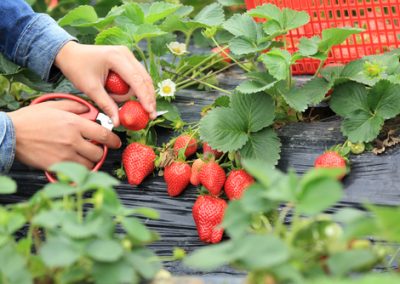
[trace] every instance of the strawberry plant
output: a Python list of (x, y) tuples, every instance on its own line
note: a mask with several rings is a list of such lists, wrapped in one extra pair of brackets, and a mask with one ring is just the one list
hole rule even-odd
[[(145, 246), (158, 238), (156, 234), (143, 225), (137, 216), (154, 219), (158, 217), (158, 213), (148, 208), (127, 208), (122, 205), (113, 187), (118, 184), (117, 180), (104, 173), (98, 172), (90, 172), (82, 166), (70, 163), (64, 163), (53, 166), (51, 170), (57, 173), (59, 182), (47, 185), (25, 202), (1, 206), (0, 235), (0, 283), (138, 283), (143, 279), (151, 279), (162, 267), (156, 255)], [(0, 194), (10, 194), (16, 192), (16, 183), (7, 177), (0, 176)], [(15, 233), (19, 235), (18, 239), (15, 238)], [(28, 230), (21, 231), (24, 227)]]

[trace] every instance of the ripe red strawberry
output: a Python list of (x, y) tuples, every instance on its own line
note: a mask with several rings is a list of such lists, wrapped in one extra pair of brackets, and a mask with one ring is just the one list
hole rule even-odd
[(254, 183), (254, 181), (253, 177), (248, 174), (245, 170), (241, 169), (239, 170), (232, 170), (226, 180), (224, 187), (225, 192), (227, 196), (230, 200), (235, 199), (240, 199), (243, 193), (250, 185)]
[(110, 71), (107, 77), (105, 87), (108, 92), (119, 95), (124, 95), (128, 93), (129, 89), (129, 85), (116, 73), (112, 71)]
[(167, 185), (167, 189), (168, 195), (173, 197), (181, 194), (183, 190), (187, 187), (190, 181), (191, 173), (191, 167), (185, 162), (176, 161), (164, 168), (164, 179)]
[[(211, 52), (215, 53), (219, 53), (219, 54), (223, 59), (224, 62), (231, 63), (232, 60), (226, 55), (230, 53), (230, 49), (227, 47), (223, 48), (215, 47), (212, 50), (211, 48)], [(224, 50), (224, 52), (221, 51)]]
[(214, 161), (210, 161), (210, 162), (204, 164), (201, 169), (200, 171), (199, 178), (201, 184), (213, 195), (219, 195), (219, 194), (221, 190), (224, 185), (226, 177), (223, 169), (219, 164)]
[(207, 142), (203, 142), (203, 151), (204, 157), (208, 157), (208, 156), (212, 155), (217, 159), (221, 157), (223, 153), (217, 150), (212, 149), (208, 144)]
[[(317, 157), (314, 163), (315, 168), (340, 168), (344, 170), (346, 170), (346, 162), (344, 158), (338, 153), (334, 151), (327, 151), (321, 155)], [(342, 179), (344, 175), (338, 178)]]
[(129, 184), (138, 185), (143, 181), (145, 177), (152, 173), (154, 169), (154, 163), (156, 156), (152, 148), (146, 145), (135, 142), (128, 145), (125, 149), (122, 155), (122, 161)]
[(185, 153), (184, 153), (186, 157), (189, 157), (196, 153), (197, 149), (197, 143), (196, 139), (187, 134), (183, 134), (178, 137), (177, 138), (174, 144), (174, 151), (175, 155), (178, 155), (180, 149), (182, 149), (186, 148)]
[(192, 209), (192, 213), (194, 221), (195, 222), (199, 237), (201, 241), (209, 243), (216, 243), (221, 241), (223, 233), (223, 229), (218, 227), (222, 221), (224, 216), (224, 212), (227, 205), (226, 201), (217, 197), (205, 195), (200, 195), (197, 199)]
[(120, 108), (119, 113), (119, 117), (121, 125), (130, 130), (132, 130), (137, 131), (145, 128), (146, 127), (149, 120), (149, 114), (138, 101), (128, 101)]
[(202, 159), (199, 158), (194, 161), (191, 168), (191, 172), (190, 183), (195, 186), (198, 186), (200, 183), (199, 174), (202, 167), (205, 163)]

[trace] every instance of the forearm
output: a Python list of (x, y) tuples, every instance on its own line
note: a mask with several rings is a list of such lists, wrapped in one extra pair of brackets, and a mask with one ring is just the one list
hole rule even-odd
[(50, 80), (52, 75), (51, 72), (55, 58), (61, 48), (68, 42), (75, 39), (64, 30), (48, 15), (35, 13), (23, 0), (0, 0), (0, 52), (4, 54), (7, 58), (19, 65), (30, 69), (39, 75), (44, 80)]
[(7, 173), (10, 169), (13, 163), (15, 155), (15, 148), (16, 142), (14, 128), (11, 120), (6, 113), (0, 111), (0, 174)]

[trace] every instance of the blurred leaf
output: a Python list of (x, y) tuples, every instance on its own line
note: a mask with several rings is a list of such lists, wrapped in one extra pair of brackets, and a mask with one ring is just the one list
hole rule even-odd
[(131, 252), (127, 257), (128, 260), (131, 264), (134, 269), (145, 279), (149, 280), (153, 278), (156, 274), (162, 267), (162, 266), (157, 256), (151, 250), (138, 248)]
[(26, 258), (21, 255), (16, 249), (15, 245), (8, 245), (6, 246), (0, 247), (0, 271), (1, 279), (2, 283), (29, 284), (33, 284), (33, 278), (27, 266)]
[(376, 257), (371, 250), (364, 250), (358, 249), (356, 250), (347, 251), (343, 252), (339, 252), (330, 256), (327, 261), (328, 266), (331, 273), (335, 276), (344, 276), (352, 271), (363, 268), (367, 266), (368, 267), (372, 265), (376, 261)]
[(164, 18), (178, 10), (179, 6), (174, 4), (163, 2), (154, 2), (154, 4), (153, 2), (147, 11), (146, 11), (144, 19), (145, 23), (152, 24)]
[(139, 241), (144, 242), (148, 242), (152, 240), (152, 236), (151, 232), (147, 229), (147, 227), (140, 222), (139, 219), (132, 217), (127, 217), (122, 220), (121, 224), (126, 231), (129, 236)]
[(17, 189), (17, 185), (15, 181), (10, 178), (6, 176), (0, 176), (0, 194), (11, 194), (16, 193)]
[(88, 5), (82, 5), (68, 12), (65, 16), (58, 20), (58, 23), (61, 27), (69, 25), (72, 26), (79, 26), (83, 24), (91, 24), (97, 21), (98, 19), (97, 13), (93, 7)]
[(96, 284), (109, 284), (111, 283), (116, 284), (135, 283), (139, 283), (139, 279), (138, 275), (136, 275), (134, 269), (133, 271), (132, 266), (126, 259), (122, 259), (116, 262), (108, 263), (95, 262), (93, 266), (93, 277)]
[(100, 45), (123, 45), (129, 47), (127, 48), (131, 48), (133, 44), (133, 41), (129, 35), (129, 34), (122, 30), (121, 28), (117, 27), (113, 27), (108, 29), (104, 30), (97, 35), (95, 39), (95, 44)]
[(50, 238), (42, 245), (39, 251), (39, 254), (45, 263), (47, 267), (52, 268), (63, 267), (72, 265), (76, 261), (78, 260), (81, 254), (78, 248), (73, 245), (70, 241), (66, 239)]
[(96, 239), (89, 243), (86, 249), (87, 254), (93, 259), (100, 262), (106, 262), (108, 263), (115, 262), (121, 258), (123, 254), (123, 249), (120, 243), (115, 240), (106, 240)]
[(211, 4), (206, 6), (194, 17), (193, 21), (199, 23), (209, 26), (218, 26), (222, 24), (225, 19), (224, 13), (223, 9), (221, 5), (217, 3), (213, 3)]
[(253, 42), (253, 43), (257, 41), (257, 32), (256, 23), (254, 19), (248, 15), (244, 14), (243, 15), (239, 14), (234, 14), (231, 18), (224, 22), (223, 27), (225, 29), (237, 37), (242, 37), (247, 39), (251, 42)]
[(83, 183), (87, 178), (89, 174), (89, 172), (87, 168), (82, 165), (76, 163), (70, 162), (61, 162), (50, 167), (49, 170), (69, 179), (69, 180), (74, 182), (78, 185), (82, 185)]

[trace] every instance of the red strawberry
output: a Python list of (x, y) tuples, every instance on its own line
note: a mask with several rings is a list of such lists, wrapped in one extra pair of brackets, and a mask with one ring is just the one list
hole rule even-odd
[(201, 184), (213, 195), (219, 195), (219, 194), (221, 190), (224, 185), (226, 177), (223, 169), (219, 164), (214, 161), (210, 161), (212, 162), (205, 163), (202, 167), (200, 171), (199, 178)]
[(202, 159), (199, 158), (194, 161), (191, 168), (191, 172), (190, 183), (195, 186), (197, 186), (200, 184), (199, 175), (200, 171), (202, 167), (205, 163)]
[[(337, 152), (333, 151), (326, 151), (326, 152), (316, 158), (314, 165), (315, 168), (340, 168), (346, 170), (346, 162), (344, 158)], [(344, 175), (338, 178), (342, 179)]]
[(215, 47), (212, 50), (211, 48), (211, 52), (215, 53), (219, 53), (219, 54), (223, 59), (224, 62), (231, 63), (231, 58), (229, 58), (227, 54), (231, 53), (230, 52), (230, 49), (227, 47), (223, 48)]
[(221, 223), (223, 219), (225, 209), (227, 205), (226, 201), (217, 197), (205, 195), (201, 195), (196, 200), (192, 209), (192, 213), (194, 221), (195, 222), (199, 237), (201, 241), (209, 243), (216, 243), (221, 241), (223, 233), (223, 229), (218, 227)]
[(178, 155), (180, 149), (185, 149), (186, 147), (185, 153), (184, 153), (186, 157), (189, 157), (196, 153), (197, 149), (197, 143), (196, 139), (192, 137), (193, 136), (186, 134), (185, 134), (178, 136), (174, 144), (174, 151), (175, 155)]
[(127, 146), (122, 155), (122, 161), (129, 184), (138, 185), (143, 181), (143, 179), (153, 172), (154, 168), (154, 163), (156, 156), (152, 148), (146, 145), (135, 142)]
[(138, 101), (128, 101), (120, 108), (119, 112), (119, 116), (121, 124), (122, 125), (127, 129), (137, 131), (145, 128), (146, 127), (149, 120), (149, 115)]
[(241, 169), (239, 170), (232, 170), (229, 175), (225, 183), (224, 188), (225, 192), (227, 196), (230, 200), (235, 199), (240, 199), (243, 193), (250, 185), (254, 183), (254, 181), (253, 177), (248, 174), (245, 170)]
[(203, 142), (203, 153), (205, 157), (213, 155), (216, 159), (220, 158), (221, 157), (223, 153), (217, 150), (212, 149), (208, 144), (207, 142)]
[(108, 92), (119, 95), (124, 95), (128, 93), (129, 89), (129, 85), (116, 73), (112, 71), (110, 71), (107, 77), (105, 87)]
[(176, 161), (164, 168), (164, 179), (167, 185), (167, 189), (168, 195), (173, 197), (181, 194), (183, 190), (187, 187), (190, 181), (191, 173), (191, 167), (185, 162)]

